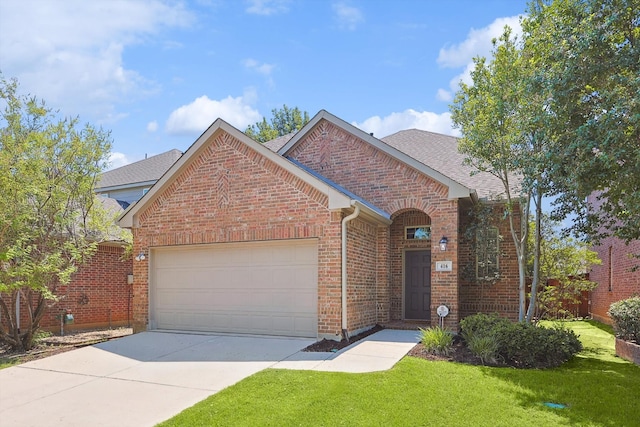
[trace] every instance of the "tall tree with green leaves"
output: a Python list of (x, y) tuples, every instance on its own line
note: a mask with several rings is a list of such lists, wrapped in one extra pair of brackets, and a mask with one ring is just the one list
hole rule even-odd
[(272, 119), (268, 122), (266, 118), (261, 121), (247, 127), (245, 133), (253, 139), (259, 142), (263, 143), (299, 130), (310, 120), (307, 111), (301, 112), (298, 107), (289, 108), (284, 104), (282, 109), (272, 109)]
[[(549, 119), (541, 123), (556, 142), (553, 149), (547, 152), (557, 198), (553, 217), (560, 219), (573, 212), (580, 213), (574, 223), (574, 231), (585, 233), (595, 239), (602, 237), (602, 228), (627, 241), (640, 237), (640, 0), (536, 0), (531, 2), (527, 17), (523, 22), (525, 49), (535, 61), (536, 77), (548, 95), (544, 107)], [(588, 206), (585, 200), (589, 194), (599, 194), (598, 206)]]
[(517, 155), (515, 147), (520, 143), (521, 135), (516, 113), (519, 106), (519, 87), (516, 82), (521, 81), (521, 69), (513, 64), (521, 62), (520, 53), (516, 41), (512, 38), (510, 29), (506, 28), (502, 37), (494, 42), (493, 58), (489, 61), (482, 57), (474, 58), (475, 67), (471, 74), (473, 84), (469, 85), (462, 82), (451, 107), (453, 124), (463, 132), (458, 147), (460, 152), (466, 155), (465, 161), (480, 171), (487, 172), (499, 179), (503, 184), (505, 203), (505, 213), (509, 221), (511, 236), (516, 248), (519, 271), (519, 292), (520, 296), (519, 319), (524, 320), (526, 295), (526, 272), (528, 221), (528, 214), (531, 201), (531, 193), (525, 189), (516, 189)]
[[(7, 81), (0, 74), (0, 100), (5, 107), (0, 116), (0, 311), (2, 322), (0, 326), (0, 341), (20, 350), (32, 348), (34, 335), (46, 310), (60, 298), (59, 288), (69, 282), (77, 267), (94, 254), (98, 243), (113, 224), (94, 194), (96, 179), (105, 166), (111, 144), (108, 133), (89, 125), (79, 127), (77, 118), (58, 119), (55, 113), (34, 97), (18, 95), (18, 83), (14, 80)], [(23, 317), (26, 311), (27, 323), (16, 315), (21, 308)]]

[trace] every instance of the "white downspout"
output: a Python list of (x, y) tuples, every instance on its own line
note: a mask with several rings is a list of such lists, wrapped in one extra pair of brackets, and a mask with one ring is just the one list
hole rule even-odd
[(342, 329), (343, 338), (349, 340), (347, 325), (347, 223), (357, 217), (360, 212), (360, 207), (352, 201), (352, 206), (356, 207), (353, 213), (342, 219), (341, 261), (342, 261), (341, 269), (342, 277), (341, 285), (342, 319), (341, 325)]

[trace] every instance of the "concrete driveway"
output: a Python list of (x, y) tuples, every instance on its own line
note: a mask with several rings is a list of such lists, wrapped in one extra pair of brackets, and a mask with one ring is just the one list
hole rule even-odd
[(0, 371), (0, 425), (4, 427), (13, 426), (150, 426), (165, 420), (222, 389), (292, 356), (314, 341), (309, 339), (146, 332), (60, 354)]

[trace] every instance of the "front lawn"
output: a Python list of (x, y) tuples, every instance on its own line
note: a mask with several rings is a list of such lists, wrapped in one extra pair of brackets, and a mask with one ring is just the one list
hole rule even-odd
[[(330, 373), (309, 371), (265, 370), (196, 404), (160, 426), (355, 426), (570, 426), (640, 426), (640, 368), (614, 356), (612, 333), (594, 322), (569, 322), (568, 326), (580, 334), (585, 350), (560, 368), (545, 370), (522, 370), (465, 365), (449, 362), (435, 362), (406, 356), (390, 371), (365, 374)], [(557, 409), (544, 406), (545, 402), (565, 404), (567, 408)]]

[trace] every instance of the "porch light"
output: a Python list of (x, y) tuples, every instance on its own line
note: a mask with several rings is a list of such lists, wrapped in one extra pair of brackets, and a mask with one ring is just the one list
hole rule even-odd
[(440, 240), (439, 242), (440, 250), (445, 252), (447, 247), (448, 241), (447, 237), (443, 236)]
[(135, 258), (136, 261), (142, 261), (146, 259), (146, 257), (144, 253), (142, 252), (140, 252)]

